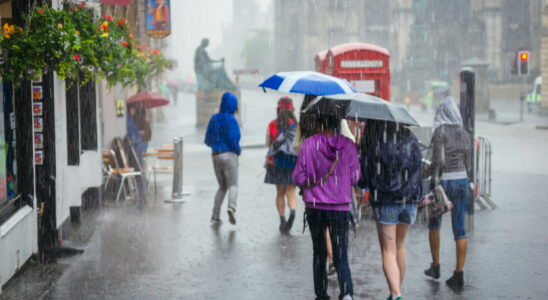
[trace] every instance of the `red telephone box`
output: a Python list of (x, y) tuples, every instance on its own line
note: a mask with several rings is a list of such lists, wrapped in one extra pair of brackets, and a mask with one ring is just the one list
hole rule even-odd
[(326, 62), (326, 57), (328, 50), (325, 50), (318, 52), (315, 57), (315, 70), (318, 72), (322, 73), (326, 73), (326, 69), (327, 65)]
[(381, 98), (390, 101), (390, 73), (389, 64), (390, 54), (388, 50), (377, 45), (366, 43), (347, 43), (333, 47), (327, 52), (326, 59), (327, 63), (325, 73), (330, 75), (348, 80), (354, 87), (359, 92), (367, 93)]

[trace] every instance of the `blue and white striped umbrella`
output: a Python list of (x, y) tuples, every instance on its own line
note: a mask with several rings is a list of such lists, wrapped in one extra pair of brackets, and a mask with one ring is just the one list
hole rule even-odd
[(308, 71), (295, 71), (293, 72), (279, 72), (265, 80), (265, 81), (258, 86), (264, 89), (267, 88), (284, 92), (305, 94), (317, 96), (322, 96), (340, 94), (347, 94), (355, 92), (349, 81), (331, 76), (316, 72)]

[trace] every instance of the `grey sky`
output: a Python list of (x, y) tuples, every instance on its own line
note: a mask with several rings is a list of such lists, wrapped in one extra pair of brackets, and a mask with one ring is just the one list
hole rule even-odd
[[(193, 75), (193, 57), (194, 51), (203, 37), (207, 37), (211, 40), (209, 49), (210, 53), (222, 43), (222, 38), (223, 28), (232, 22), (232, 4), (235, 0), (172, 0), (172, 33), (169, 39), (169, 48), (168, 55), (178, 60), (180, 73), (185, 76), (189, 75)], [(266, 10), (271, 0), (256, 0), (261, 6), (262, 10)]]

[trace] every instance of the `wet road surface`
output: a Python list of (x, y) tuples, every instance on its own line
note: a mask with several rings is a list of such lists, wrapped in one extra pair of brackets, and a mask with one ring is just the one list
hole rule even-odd
[[(170, 176), (165, 175), (159, 179), (164, 188), (156, 201), (150, 199), (147, 208), (141, 211), (128, 202), (117, 205), (108, 202), (90, 222), (94, 229), (82, 255), (60, 260), (59, 264), (64, 266), (62, 274), (40, 296), (45, 299), (313, 299), (312, 264), (312, 246), (308, 230), (302, 235), (302, 219), (303, 205), (300, 201), (296, 222), (290, 235), (284, 236), (278, 232), (278, 218), (274, 203), (274, 187), (263, 184), (264, 172), (263, 165), (266, 149), (245, 149), (240, 159), (240, 185), (236, 226), (230, 225), (226, 213), (226, 200), (221, 215), (224, 223), (218, 230), (210, 227), (209, 222), (216, 186), (209, 150), (200, 143), (203, 134), (193, 128), (193, 107), (191, 95), (185, 95), (177, 108), (163, 111), (168, 122), (155, 126), (153, 145), (167, 143), (173, 136), (185, 134), (184, 183), (192, 192), (184, 204), (168, 204), (163, 202), (170, 192)], [(548, 149), (548, 131), (535, 130), (532, 123), (507, 126), (479, 122), (477, 134), (490, 136), (494, 150), (494, 198), (499, 208), (495, 210), (476, 211), (475, 230), (471, 235), (465, 270), (465, 289), (453, 292), (443, 281), (451, 276), (455, 260), (450, 220), (446, 215), (442, 231), (442, 275), (440, 280), (430, 280), (423, 275), (423, 270), (431, 263), (425, 225), (415, 224), (407, 237), (408, 265), (403, 291), (406, 299), (548, 299), (548, 289), (546, 285), (548, 238), (544, 224), (548, 203), (548, 160), (545, 153)], [(356, 235), (350, 233), (349, 257), (356, 299), (385, 299), (389, 292), (383, 275), (375, 226), (371, 221), (360, 221)], [(267, 123), (274, 115), (275, 96), (248, 91), (243, 93), (247, 106), (247, 119), (243, 129), (243, 145), (263, 142)], [(33, 287), (15, 282), (0, 298), (17, 299)], [(334, 300), (339, 294), (335, 276), (329, 279), (329, 293)], [(419, 121), (428, 122), (432, 116), (417, 114)]]

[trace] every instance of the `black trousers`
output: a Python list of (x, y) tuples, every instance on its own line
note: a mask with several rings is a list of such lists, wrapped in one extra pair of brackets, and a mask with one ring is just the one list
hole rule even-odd
[(340, 291), (339, 300), (348, 294), (353, 295), (353, 288), (347, 253), (348, 251), (348, 242), (349, 224), (351, 220), (351, 214), (347, 211), (335, 211), (306, 208), (306, 219), (308, 223), (313, 243), (313, 266), (314, 284), (316, 299), (329, 299), (327, 292), (327, 288), (328, 282), (326, 268), (327, 251), (325, 234), (327, 229), (329, 229), (333, 252), (334, 265), (336, 269), (337, 273)]

